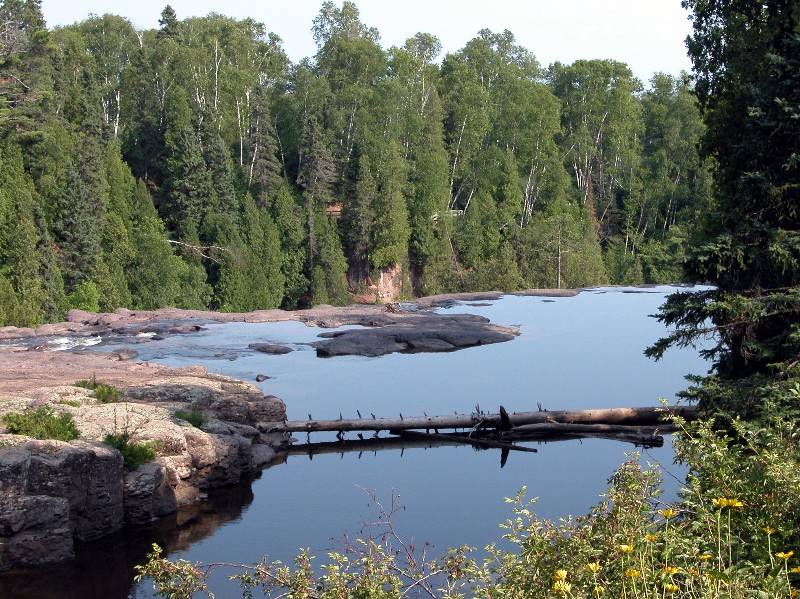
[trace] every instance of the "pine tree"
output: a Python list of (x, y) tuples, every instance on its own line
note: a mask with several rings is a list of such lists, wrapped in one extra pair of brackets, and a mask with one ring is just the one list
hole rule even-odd
[(698, 96), (708, 126), (704, 149), (715, 161), (716, 203), (704, 219), (704, 229), (694, 242), (684, 269), (690, 281), (714, 284), (713, 290), (673, 294), (662, 309), (660, 319), (677, 329), (647, 352), (659, 358), (669, 346), (693, 344), (698, 338), (707, 339), (711, 327), (717, 343), (702, 353), (714, 359), (714, 376), (706, 379), (696, 392), (706, 407), (752, 416), (763, 410), (771, 386), (784, 378), (797, 376), (800, 337), (800, 171), (797, 150), (800, 134), (800, 70), (797, 59), (800, 54), (800, 6), (795, 2), (774, 0), (758, 3), (685, 1), (683, 5), (692, 11), (693, 32), (688, 41)]
[(271, 199), (281, 186), (284, 178), (282, 165), (278, 158), (278, 146), (276, 135), (268, 100), (267, 90), (262, 86), (258, 86), (254, 92), (253, 107), (250, 117), (248, 133), (248, 155), (246, 164), (248, 187), (259, 205), (268, 206)]
[(523, 205), (523, 195), (519, 180), (519, 173), (516, 160), (512, 150), (508, 149), (505, 154), (503, 165), (501, 184), (497, 201), (498, 205), (497, 210), (498, 220), (501, 228), (504, 232), (504, 236), (509, 236), (520, 221)]
[(443, 142), (440, 115), (434, 110), (433, 117), (426, 120), (422, 136), (411, 162), (410, 180), (413, 188), (408, 202), (409, 220), (411, 229), (409, 245), (411, 264), (420, 294), (438, 293), (451, 288), (452, 264), (452, 253), (450, 243), (452, 224), (448, 203), (450, 194), (449, 185), (448, 158)]
[(45, 291), (38, 276), (41, 268), (41, 256), (37, 250), (38, 234), (34, 219), (35, 189), (24, 171), (21, 152), (16, 144), (8, 144), (0, 150), (0, 276), (3, 280), (3, 324), (13, 324), (19, 326), (31, 326), (41, 323), (44, 316)]
[(166, 112), (165, 151), (165, 192), (162, 207), (162, 213), (168, 225), (175, 233), (179, 240), (197, 240), (201, 222), (206, 214), (213, 196), (213, 186), (191, 120), (191, 112), (185, 92), (179, 88), (171, 93)]
[(370, 252), (372, 248), (372, 238), (375, 225), (375, 207), (377, 191), (377, 186), (368, 155), (364, 154), (358, 158), (358, 174), (354, 192), (345, 203), (342, 213), (347, 243), (347, 254), (350, 259), (350, 272), (352, 277), (358, 281), (366, 280), (370, 271)]
[(381, 269), (396, 265), (405, 265), (408, 260), (408, 244), (410, 233), (405, 193), (407, 178), (407, 166), (399, 147), (392, 145), (388, 150), (385, 162), (380, 166), (379, 187), (375, 203), (375, 213), (380, 215), (374, 227), (371, 261), (374, 268)]
[[(297, 183), (302, 190), (305, 206), (307, 229), (309, 271), (315, 267), (318, 250), (317, 245), (317, 213), (321, 211), (333, 200), (333, 184), (335, 179), (334, 160), (323, 137), (323, 132), (317, 120), (312, 116), (305, 125), (300, 151), (300, 162)], [(322, 229), (326, 228), (323, 222)]]
[(309, 280), (303, 271), (307, 263), (306, 252), (306, 238), (301, 211), (286, 183), (278, 188), (269, 207), (278, 230), (280, 241), (281, 270), (284, 280), (284, 296), (282, 300), (282, 306), (286, 308), (296, 308), (301, 299), (306, 293), (309, 287)]
[(205, 113), (203, 117), (200, 129), (200, 139), (205, 164), (210, 177), (213, 189), (213, 197), (207, 200), (207, 209), (230, 214), (236, 214), (238, 207), (234, 185), (232, 169), (230, 163), (230, 153), (219, 132), (219, 128), (214, 117), (209, 113)]

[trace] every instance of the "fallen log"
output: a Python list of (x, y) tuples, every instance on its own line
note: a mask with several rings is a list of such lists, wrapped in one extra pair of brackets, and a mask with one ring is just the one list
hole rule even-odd
[[(360, 431), (462, 429), (471, 429), (479, 425), (483, 427), (502, 428), (501, 414), (485, 414), (473, 413), (460, 415), (387, 418), (367, 418), (328, 420), (311, 419), (302, 421), (262, 422), (257, 424), (260, 431), (267, 433), (275, 432)], [(545, 423), (655, 425), (662, 423), (667, 416), (674, 415), (689, 419), (694, 417), (696, 410), (693, 406), (670, 406), (666, 407), (641, 407), (594, 409), (584, 410), (519, 412), (508, 415), (511, 426)]]

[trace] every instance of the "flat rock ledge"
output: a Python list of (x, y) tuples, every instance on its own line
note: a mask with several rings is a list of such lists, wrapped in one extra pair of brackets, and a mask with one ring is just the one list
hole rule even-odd
[(324, 340), (311, 343), (320, 357), (351, 355), (374, 357), (394, 353), (449, 352), (470, 347), (510, 341), (520, 334), (516, 327), (506, 327), (493, 324), (484, 317), (468, 314), (445, 315), (429, 312), (398, 315), (387, 312), (364, 323), (370, 328), (354, 329), (319, 334)]
[[(151, 379), (122, 389), (122, 402), (103, 404), (93, 398), (88, 390), (72, 386), (40, 388), (33, 393), (0, 397), (0, 414), (49, 404), (55, 411), (72, 413), (81, 438), (71, 442), (37, 440), (0, 431), (0, 571), (62, 561), (73, 558), (75, 541), (89, 541), (119, 531), (123, 526), (145, 524), (176, 511), (179, 507), (203, 501), (208, 490), (236, 483), (253, 471), (263, 468), (275, 459), (276, 451), (291, 441), (286, 435), (261, 434), (255, 426), (258, 421), (277, 421), (285, 419), (285, 405), (277, 397), (265, 395), (253, 385), (205, 373), (174, 376), (174, 371), (172, 376)], [(152, 442), (158, 457), (132, 471), (126, 470), (120, 452), (102, 443), (104, 435), (127, 431), (134, 442)], [(205, 422), (198, 428), (175, 416), (176, 409), (202, 414)]]

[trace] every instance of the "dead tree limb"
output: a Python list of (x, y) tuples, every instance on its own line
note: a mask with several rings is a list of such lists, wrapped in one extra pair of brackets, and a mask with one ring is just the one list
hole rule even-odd
[[(483, 427), (502, 428), (503, 424), (500, 414), (473, 414), (393, 418), (290, 421), (278, 422), (261, 422), (256, 425), (263, 432), (371, 431), (445, 429), (472, 429), (484, 420)], [(644, 407), (612, 408), (566, 411), (548, 411), (520, 412), (507, 415), (512, 427), (531, 424), (550, 423), (583, 424), (615, 424), (644, 426), (663, 424), (669, 415), (690, 419), (695, 417), (696, 408), (689, 406), (671, 406), (667, 407)]]

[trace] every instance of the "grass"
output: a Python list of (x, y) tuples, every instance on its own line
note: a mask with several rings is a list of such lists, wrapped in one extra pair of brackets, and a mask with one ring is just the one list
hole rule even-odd
[(65, 405), (76, 408), (81, 406), (82, 405), (80, 401), (76, 400), (65, 399), (61, 399), (54, 402), (61, 405)]
[(23, 413), (9, 413), (3, 416), (3, 421), (9, 433), (29, 436), (41, 440), (50, 439), (64, 441), (70, 441), (78, 438), (79, 434), (73, 420), (72, 415), (67, 413), (57, 414), (48, 406), (43, 406), (34, 410), (30, 410)]
[(104, 439), (104, 443), (118, 450), (122, 455), (126, 468), (133, 470), (137, 469), (141, 465), (154, 459), (156, 455), (156, 451), (152, 443), (143, 442), (143, 443), (132, 442), (128, 434), (124, 433), (120, 434), (108, 434)]
[(92, 392), (92, 397), (103, 403), (117, 403), (120, 399), (120, 393), (118, 389), (111, 385), (103, 383), (97, 381), (95, 375), (92, 375), (92, 378), (87, 380), (80, 380), (75, 382), (75, 386), (91, 390)]
[(186, 421), (196, 428), (200, 428), (207, 420), (206, 416), (198, 410), (178, 410), (174, 413), (175, 417)]

